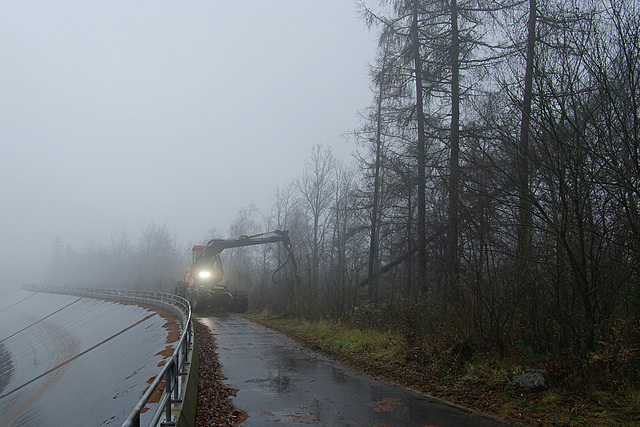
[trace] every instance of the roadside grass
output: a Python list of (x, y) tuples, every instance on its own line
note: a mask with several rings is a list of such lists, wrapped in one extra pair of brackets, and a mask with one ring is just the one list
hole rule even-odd
[(287, 318), (272, 314), (268, 311), (256, 312), (243, 315), (256, 322), (289, 335), (306, 346), (342, 361), (365, 361), (371, 363), (377, 362), (388, 364), (402, 363), (405, 357), (404, 339), (400, 334), (369, 329), (353, 328), (341, 322), (315, 321)]
[[(288, 335), (304, 345), (365, 373), (411, 388), (431, 396), (521, 424), (536, 426), (548, 425), (559, 426), (631, 426), (640, 425), (640, 390), (630, 385), (611, 391), (600, 390), (592, 384), (580, 384), (576, 387), (576, 379), (553, 379), (546, 390), (527, 391), (515, 385), (510, 379), (530, 367), (526, 357), (518, 356), (501, 357), (474, 354), (467, 358), (458, 358), (456, 354), (441, 351), (438, 345), (426, 338), (409, 346), (407, 337), (397, 331), (356, 327), (340, 321), (310, 320), (287, 318), (266, 311), (246, 313), (247, 318)], [(554, 366), (552, 361), (539, 360), (536, 367)]]

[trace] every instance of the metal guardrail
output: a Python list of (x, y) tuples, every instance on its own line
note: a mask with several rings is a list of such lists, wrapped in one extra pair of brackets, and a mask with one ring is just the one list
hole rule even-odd
[(138, 402), (122, 427), (140, 427), (142, 411), (149, 401), (152, 395), (163, 382), (165, 388), (157, 408), (149, 422), (144, 424), (148, 426), (168, 426), (177, 424), (177, 418), (173, 416), (176, 411), (175, 405), (181, 407), (186, 389), (186, 381), (193, 343), (194, 336), (190, 305), (184, 298), (174, 295), (160, 292), (132, 290), (118, 290), (91, 288), (63, 287), (41, 287), (33, 285), (23, 288), (31, 291), (64, 294), (148, 304), (167, 309), (173, 313), (180, 321), (182, 328), (181, 338), (171, 357), (158, 374), (155, 379)]

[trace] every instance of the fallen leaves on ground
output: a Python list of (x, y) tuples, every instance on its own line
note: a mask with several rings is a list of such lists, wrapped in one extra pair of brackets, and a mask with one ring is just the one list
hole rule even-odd
[(229, 388), (223, 383), (224, 377), (221, 372), (221, 367), (216, 349), (215, 339), (209, 328), (197, 319), (194, 319), (194, 327), (199, 349), (200, 373), (198, 387), (198, 403), (196, 411), (196, 426), (208, 427), (213, 426), (234, 426), (245, 420), (247, 416), (245, 412), (235, 408), (230, 398), (235, 395), (236, 390)]

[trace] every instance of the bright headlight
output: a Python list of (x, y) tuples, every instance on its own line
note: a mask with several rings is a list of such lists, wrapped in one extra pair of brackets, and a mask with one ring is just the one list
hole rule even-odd
[(199, 277), (202, 278), (207, 278), (211, 277), (211, 272), (209, 271), (200, 271), (199, 273)]

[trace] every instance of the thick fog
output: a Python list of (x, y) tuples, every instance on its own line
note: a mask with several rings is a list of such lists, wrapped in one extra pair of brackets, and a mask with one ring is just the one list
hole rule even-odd
[(226, 231), (238, 210), (252, 203), (266, 209), (276, 187), (298, 176), (314, 144), (330, 145), (338, 156), (346, 157), (356, 148), (341, 135), (359, 126), (359, 113), (371, 101), (367, 65), (374, 57), (377, 36), (366, 28), (351, 0), (153, 1), (40, 1), (8, 0), (0, 4), (0, 142), (0, 199), (3, 207), (0, 228), (0, 289), (42, 281), (55, 241), (79, 249), (97, 242), (109, 244), (113, 235), (126, 230), (134, 245), (149, 224), (165, 226), (184, 244), (202, 239), (212, 227)]

